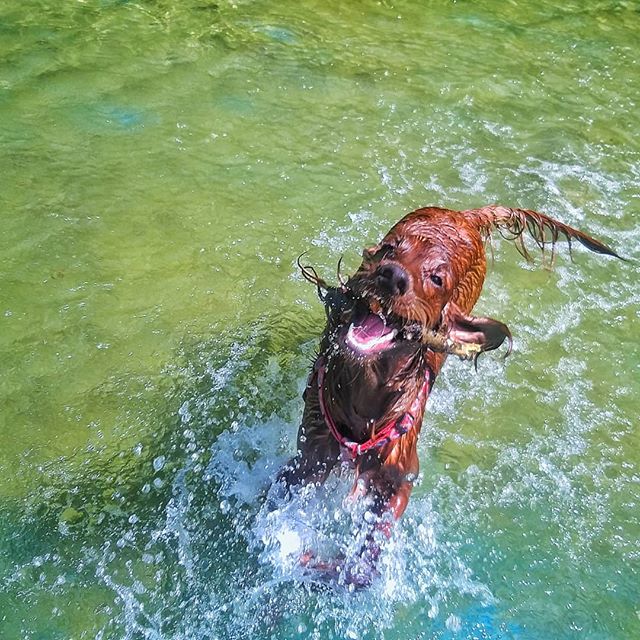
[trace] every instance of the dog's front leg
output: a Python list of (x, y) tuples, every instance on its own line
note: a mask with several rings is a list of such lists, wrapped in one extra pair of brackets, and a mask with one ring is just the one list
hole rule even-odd
[(319, 457), (314, 455), (310, 455), (300, 450), (297, 455), (290, 459), (279, 472), (276, 478), (276, 483), (280, 484), (289, 492), (293, 488), (311, 483), (320, 484), (324, 482), (335, 465), (338, 459)]
[(279, 484), (287, 495), (296, 487), (312, 483), (323, 483), (340, 459), (340, 448), (338, 444), (325, 427), (309, 410), (307, 405), (303, 418), (302, 424), (299, 429), (297, 441), (297, 454), (287, 462), (277, 475), (275, 483)]
[(349, 581), (359, 587), (367, 586), (378, 573), (376, 567), (385, 542), (390, 538), (395, 523), (405, 511), (412, 491), (417, 468), (409, 470), (402, 464), (385, 463), (377, 459), (370, 458), (364, 460), (358, 470), (358, 474), (350, 496), (352, 500), (364, 499), (369, 501), (371, 507), (364, 513), (364, 521), (362, 525), (365, 531), (365, 538), (358, 554), (358, 562), (350, 571)]

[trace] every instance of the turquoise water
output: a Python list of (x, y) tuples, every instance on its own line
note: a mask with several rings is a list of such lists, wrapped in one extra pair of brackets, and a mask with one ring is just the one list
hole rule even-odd
[[(293, 2), (125, 1), (50, 2), (6, 0), (0, 7), (0, 217), (0, 357), (0, 638), (17, 638), (403, 638), (633, 639), (640, 636), (639, 315), (637, 210), (640, 194), (638, 8), (635, 2)], [(508, 323), (515, 337), (515, 353), (505, 362), (487, 355), (475, 374), (465, 362), (449, 361), (432, 396), (420, 446), (422, 478), (373, 589), (359, 594), (314, 591), (303, 585), (276, 543), (298, 522), (289, 512), (271, 521), (262, 508), (269, 480), (292, 449), (306, 373), (324, 313), (294, 264), (301, 252), (329, 279), (343, 254), (345, 272), (355, 268), (362, 246), (374, 241), (405, 212), (428, 203), (464, 209), (492, 202), (537, 209), (591, 232), (632, 260), (626, 263), (575, 249), (572, 262), (564, 252), (553, 270), (525, 263), (509, 243), (499, 241), (478, 311)], [(341, 519), (339, 495), (346, 481), (335, 480), (330, 495), (309, 495), (306, 507), (312, 529)]]

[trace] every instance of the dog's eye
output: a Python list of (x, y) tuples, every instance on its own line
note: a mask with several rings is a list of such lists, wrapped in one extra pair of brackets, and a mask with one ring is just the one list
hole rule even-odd
[(364, 249), (363, 254), (363, 258), (366, 260), (378, 260), (389, 255), (389, 253), (393, 251), (393, 246), (387, 243), (384, 244)]
[(373, 250), (369, 250), (369, 257), (375, 260), (380, 260), (384, 258), (389, 258), (394, 259), (396, 247), (393, 245), (388, 243), (384, 243)]
[(438, 287), (442, 287), (443, 283), (442, 279), (439, 275), (435, 274), (430, 274), (429, 277), (432, 283), (436, 285)]

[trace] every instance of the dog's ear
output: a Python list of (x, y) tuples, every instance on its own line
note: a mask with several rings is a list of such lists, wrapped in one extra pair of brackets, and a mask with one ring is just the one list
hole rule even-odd
[(508, 342), (508, 349), (505, 357), (511, 353), (512, 347), (512, 338), (510, 330), (503, 322), (487, 317), (466, 316), (455, 303), (449, 302), (443, 311), (443, 322), (446, 334), (450, 340), (460, 343), (471, 343), (480, 345), (482, 352), (493, 350), (501, 346), (506, 339)]

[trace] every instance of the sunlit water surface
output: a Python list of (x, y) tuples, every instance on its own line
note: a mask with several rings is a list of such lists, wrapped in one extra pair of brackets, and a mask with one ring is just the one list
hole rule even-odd
[[(640, 637), (639, 301), (637, 216), (640, 193), (638, 6), (630, 1), (559, 2), (296, 2), (169, 0), (58, 2), (5, 0), (0, 7), (1, 274), (0, 305), (0, 638), (236, 639), (255, 638), (626, 640)], [(406, 211), (430, 203), (465, 209), (494, 201), (545, 211), (610, 243), (632, 261), (627, 263), (575, 250), (573, 264), (564, 252), (552, 270), (526, 263), (506, 241), (499, 241), (478, 312), (506, 321), (515, 336), (515, 352), (505, 363), (492, 354), (481, 360), (477, 374), (467, 363), (448, 361), (429, 402), (420, 448), (422, 473), (409, 508), (381, 560), (379, 579), (365, 592), (312, 587), (295, 559), (308, 540), (325, 549), (353, 549), (359, 505), (344, 504), (349, 477), (338, 477), (269, 512), (264, 505), (270, 481), (292, 451), (306, 376), (324, 313), (294, 264), (300, 252), (329, 280), (342, 254), (345, 272), (356, 267), (361, 246), (373, 242)]]

